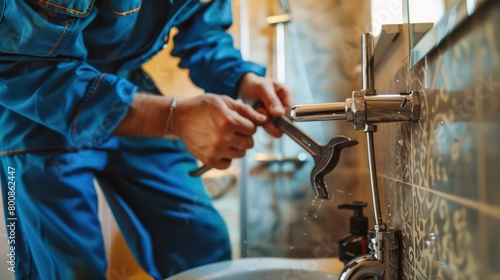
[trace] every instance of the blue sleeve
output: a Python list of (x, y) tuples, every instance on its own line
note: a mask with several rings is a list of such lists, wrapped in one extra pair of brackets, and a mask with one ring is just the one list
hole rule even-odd
[(236, 99), (238, 84), (244, 74), (252, 72), (262, 76), (265, 74), (265, 67), (242, 60), (241, 53), (233, 45), (233, 37), (226, 31), (232, 23), (231, 0), (213, 0), (206, 4), (199, 4), (203, 6), (194, 16), (180, 15), (179, 23), (177, 26), (179, 30), (178, 34), (174, 38), (174, 47), (171, 54), (181, 58), (180, 67), (189, 69), (191, 78), (195, 84), (209, 92), (229, 95)]
[[(16, 57), (17, 61), (0, 60), (0, 105), (46, 127), (66, 135), (73, 139), (78, 146), (98, 145), (109, 137), (127, 111), (137, 87), (125, 79), (110, 74), (104, 74), (85, 63), (75, 60), (67, 60), (54, 62), (53, 60), (35, 60), (19, 61), (20, 57)], [(100, 134), (97, 142), (88, 143), (90, 134)]]

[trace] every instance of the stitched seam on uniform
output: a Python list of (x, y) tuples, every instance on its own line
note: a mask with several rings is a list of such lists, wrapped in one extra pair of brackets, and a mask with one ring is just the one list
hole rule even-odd
[[(56, 48), (59, 44), (61, 40), (66, 32), (68, 28), (68, 24), (70, 20), (68, 20), (67, 19), (65, 28), (62, 33), (59, 37), (55, 44), (51, 50), (46, 56), (47, 56), (51, 55)], [(73, 20), (74, 22), (74, 19)]]
[(109, 7), (111, 11), (115, 14), (122, 16), (136, 12), (141, 9), (142, 3), (136, 8), (127, 11), (121, 12), (117, 12), (119, 11), (114, 10), (110, 2), (110, 0), (107, 0), (108, 4)]
[(67, 146), (56, 146), (52, 147), (36, 148), (29, 148), (13, 150), (6, 151), (2, 151), (0, 152), (0, 156), (7, 155), (22, 153), (26, 152), (47, 151), (54, 150), (58, 150), (63, 149), (67, 150), (71, 149)]
[[(72, 137), (74, 139), (75, 139), (76, 127), (78, 118), (82, 112), (86, 109), (87, 105), (87, 104), (80, 109), (75, 118), (73, 122)], [(92, 98), (96, 91), (102, 79), (106, 74), (101, 74), (94, 87), (94, 88), (89, 96), (88, 95), (87, 102)]]
[(63, 9), (64, 10), (73, 12), (79, 14), (86, 14), (89, 10), (91, 7), (92, 1), (89, 1), (89, 4), (85, 10), (86, 11), (77, 10), (63, 6), (48, 2), (51, 0), (37, 0), (40, 2), (44, 3), (48, 6), (53, 6), (57, 8)]

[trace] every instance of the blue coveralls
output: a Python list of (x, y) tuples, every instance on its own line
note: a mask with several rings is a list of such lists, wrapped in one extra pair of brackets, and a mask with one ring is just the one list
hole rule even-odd
[(243, 60), (226, 30), (232, 21), (230, 0), (0, 0), (0, 175), (10, 257), (15, 263), (0, 264), (1, 268), (16, 270), (16, 279), (105, 279), (107, 264), (98, 213), (94, 180), (98, 181), (129, 246), (141, 266), (157, 280), (190, 267), (231, 258), (227, 233), (223, 220), (213, 207), (200, 179), (188, 177), (187, 171), (196, 167), (196, 161), (179, 141), (162, 139), (117, 137), (110, 135), (125, 114), (138, 87), (130, 78), (142, 64), (162, 49), (172, 26), (178, 29), (172, 54), (181, 58), (180, 66), (189, 69), (192, 80), (208, 92), (223, 94), (235, 97), (238, 83), (243, 74), (250, 72), (264, 75), (263, 67)]

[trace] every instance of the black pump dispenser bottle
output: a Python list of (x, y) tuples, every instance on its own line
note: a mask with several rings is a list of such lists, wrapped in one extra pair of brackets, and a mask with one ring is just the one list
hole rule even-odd
[(355, 202), (338, 205), (338, 209), (348, 209), (354, 211), (354, 215), (350, 218), (350, 233), (343, 236), (339, 241), (339, 259), (346, 264), (351, 260), (357, 256), (368, 253), (367, 234), (368, 226), (368, 218), (365, 216), (363, 216), (363, 208), (367, 206), (367, 202), (353, 201)]

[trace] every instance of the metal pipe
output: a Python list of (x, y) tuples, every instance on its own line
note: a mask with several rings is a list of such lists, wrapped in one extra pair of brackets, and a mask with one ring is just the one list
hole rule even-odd
[(333, 103), (305, 104), (293, 106), (290, 111), (290, 118), (294, 121), (315, 121), (338, 120), (346, 120), (346, 106), (345, 102), (335, 102)]
[(372, 195), (373, 204), (374, 208), (375, 222), (375, 228), (378, 232), (378, 230), (385, 230), (385, 225), (382, 220), (380, 206), (377, 177), (376, 168), (376, 164), (375, 159), (373, 134), (376, 130), (376, 125), (366, 125), (365, 131), (367, 136), (368, 159), (370, 175), (370, 179)]
[(388, 95), (380, 95), (364, 96), (364, 100), (366, 113), (366, 122), (370, 124), (391, 122), (414, 121), (414, 112), (415, 106), (413, 102), (414, 99), (413, 94), (392, 94)]
[(338, 280), (360, 280), (368, 278), (366, 277), (382, 276), (385, 271), (385, 265), (373, 255), (369, 254), (370, 255), (362, 255), (357, 257), (349, 262), (344, 268), (339, 276)]
[[(385, 230), (385, 225), (382, 220), (380, 206), (375, 159), (373, 134), (376, 130), (376, 126), (371, 124), (366, 124), (364, 130), (366, 132), (367, 136), (368, 155), (371, 187), (374, 211), (375, 219), (375, 230)], [(362, 59), (362, 85), (366, 95), (375, 95), (374, 72), (374, 36), (370, 33), (364, 33), (361, 38)]]

